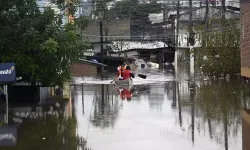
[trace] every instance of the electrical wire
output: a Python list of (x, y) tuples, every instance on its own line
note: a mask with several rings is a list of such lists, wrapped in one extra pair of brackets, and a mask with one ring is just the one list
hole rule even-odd
[[(115, 35), (117, 36), (112, 35), (114, 36), (104, 36), (102, 37), (109, 38), (127, 38), (125, 37), (129, 38), (130, 36), (119, 36)], [(117, 7), (120, 8), (134, 8), (138, 6), (120, 6), (122, 7)], [(213, 15), (213, 16), (209, 17), (212, 18), (212, 17), (217, 15), (221, 15), (226, 12), (218, 12), (218, 13)], [(235, 28), (227, 28), (229, 29), (225, 29), (221, 30), (221, 29), (218, 31), (226, 31), (234, 29), (237, 29)], [(157, 5), (157, 6), (161, 6), (161, 4), (154, 4), (156, 3), (150, 4), (150, 3), (146, 5), (152, 6)], [(101, 36), (91, 35), (85, 35), (83, 36), (92, 37), (99, 37)], [(236, 3), (240, 3), (242, 2), (230, 1), (226, 1), (226, 3), (231, 2)], [(179, 15), (182, 15), (190, 12), (190, 10), (189, 10), (187, 11), (186, 11)], [(206, 33), (212, 32), (212, 33), (216, 31), (213, 30), (211, 31), (206, 31)], [(202, 17), (198, 18), (194, 18), (197, 20), (198, 19), (205, 19)], [(78, 5), (79, 7), (84, 6), (88, 6), (88, 5)], [(176, 35), (174, 34), (167, 34), (167, 36)], [(46, 8), (46, 6), (44, 7), (38, 6), (38, 8)], [(137, 37), (142, 37), (140, 36), (132, 36), (132, 37), (136, 38)], [(183, 0), (179, 0), (183, 2), (189, 2), (184, 0)], [(55, 6), (50, 6), (50, 8), (57, 7)], [(175, 1), (167, 1), (170, 2), (177, 2)], [(160, 36), (158, 35), (150, 35), (153, 36)], [(134, 15), (135, 17), (137, 16), (141, 16), (139, 15)], [(100, 3), (98, 4), (103, 4), (104, 3)], [(89, 6), (93, 6), (94, 5), (90, 5)], [(113, 6), (115, 5), (111, 5), (109, 6)], [(200, 8), (196, 7), (194, 8), (198, 8), (198, 9)], [(198, 31), (198, 33), (196, 32), (198, 35), (199, 33)], [(212, 2), (210, 1), (209, 1), (210, 3)], [(141, 20), (139, 19), (138, 19), (139, 21)], [(201, 33), (203, 33), (203, 32), (199, 32)], [(126, 15), (129, 16), (131, 15)], [(196, 2), (195, 0), (194, 2)], [(99, 3), (95, 3), (97, 4)], [(191, 11), (193, 11), (192, 9)], [(125, 15), (124, 17), (126, 17)], [(135, 19), (134, 21), (136, 21)], [(230, 21), (229, 19), (228, 21)]]
[[(102, 3), (100, 2), (101, 3), (88, 4), (90, 3), (82, 4), (83, 5), (79, 4), (73, 6), (76, 7), (92, 6), (97, 5), (114, 6), (115, 8), (115, 4), (107, 4), (106, 2), (106, 5), (103, 1)], [(55, 4), (54, 3), (48, 3), (48, 4), (44, 4), (49, 6), (39, 6), (39, 5), (38, 3), (36, 7), (39, 8), (44, 8), (48, 7), (53, 8), (58, 8), (58, 6), (51, 6)], [(145, 4), (143, 5), (154, 6), (163, 6), (161, 5), (166, 3), (139, 3), (138, 5), (142, 4), (141, 5)], [(239, 4), (250, 3), (250, 1), (242, 2), (228, 1), (225, 3), (232, 3), (236, 4), (234, 3)], [(124, 6), (116, 7), (117, 8), (134, 8), (139, 6), (132, 5), (130, 6), (126, 5), (128, 6)], [(21, 6), (24, 7), (31, 7), (29, 6)], [(204, 5), (205, 5), (203, 1), (202, 3)], [(174, 5), (174, 7), (178, 7), (176, 6)], [(4, 8), (4, 6), (1, 7)], [(178, 0), (174, 1), (175, 2)], [(187, 2), (189, 1), (184, 1)], [(210, 3), (212, 4), (211, 1)], [(219, 7), (221, 6), (216, 6)], [(47, 5), (49, 4), (51, 5)], [(103, 9), (105, 9), (104, 7)], [(119, 2), (118, 3), (119, 5)], [(193, 3), (194, 5), (194, 2)], [(188, 8), (188, 5), (187, 6)]]

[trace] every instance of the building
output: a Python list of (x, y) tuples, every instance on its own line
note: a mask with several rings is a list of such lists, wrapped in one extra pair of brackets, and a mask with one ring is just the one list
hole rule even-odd
[[(126, 19), (114, 19), (106, 21), (103, 21), (103, 29), (104, 41), (106, 41), (106, 39), (105, 35), (108, 35), (107, 40), (118, 40), (122, 38), (123, 39), (130, 39), (130, 19), (128, 18)], [(93, 20), (89, 26), (84, 30), (83, 35), (85, 37), (91, 42), (100, 42), (100, 21), (96, 20)]]
[[(107, 48), (108, 44), (110, 44), (111, 43), (106, 41), (109, 41), (123, 39), (130, 39), (130, 19), (115, 19), (107, 22), (103, 21), (103, 31), (104, 39), (103, 37), (104, 44), (103, 46), (105, 51)], [(85, 38), (89, 40), (92, 44), (92, 49), (91, 49), (84, 54), (87, 55), (88, 55), (100, 52), (100, 21), (94, 20), (82, 33)]]
[(56, 12), (54, 13), (57, 14), (62, 14), (63, 16), (62, 20), (62, 24), (65, 25), (68, 21), (70, 18), (66, 16), (67, 14), (63, 11), (60, 10), (56, 4), (52, 3), (51, 4), (51, 0), (37, 0), (37, 4), (39, 8), (39, 9), (42, 13), (44, 10), (44, 8), (49, 7)]
[(249, 23), (250, 25), (250, 5), (249, 1), (245, 0), (240, 0), (241, 18), (241, 42), (240, 48), (241, 54), (241, 75), (245, 77), (250, 77), (250, 42)]
[[(178, 43), (178, 47), (189, 47), (189, 41), (188, 43), (189, 38), (189, 34), (188, 30), (187, 30), (190, 24), (190, 20), (189, 17), (190, 13), (187, 11), (184, 11), (180, 12), (180, 19), (179, 32)], [(207, 7), (203, 6), (199, 8), (194, 8), (192, 11), (192, 17), (194, 26), (202, 24), (205, 19), (206, 13), (206, 8)], [(220, 7), (209, 7), (208, 12), (208, 17), (211, 18), (221, 18), (222, 14), (222, 11)], [(235, 18), (239, 18), (240, 14), (240, 12), (238, 11), (234, 11), (227, 9), (225, 11), (225, 18), (228, 19)], [(194, 44), (193, 46), (195, 47), (199, 47), (201, 43), (200, 44), (199, 38), (200, 40), (199, 35), (195, 35)]]
[(133, 58), (139, 58), (149, 61), (160, 63), (165, 62), (163, 63), (169, 62), (167, 63), (172, 63), (174, 59), (174, 50), (170, 49), (166, 43), (159, 41), (113, 41), (111, 45), (110, 44), (111, 51), (109, 51), (109, 55), (116, 57), (123, 57), (128, 58), (126, 57)]
[(106, 65), (96, 62), (84, 60), (81, 60), (73, 62), (70, 68), (72, 76), (75, 77), (92, 76), (96, 76), (100, 73), (101, 69), (101, 67), (105, 67)]
[(80, 4), (76, 13), (75, 16), (77, 18), (81, 16), (90, 16), (93, 10), (93, 7), (92, 0), (80, 0)]

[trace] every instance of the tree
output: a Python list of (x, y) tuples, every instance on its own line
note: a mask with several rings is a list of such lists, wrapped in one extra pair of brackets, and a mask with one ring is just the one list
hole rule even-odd
[(196, 31), (200, 36), (201, 47), (196, 49), (195, 52), (196, 61), (197, 65), (205, 75), (211, 76), (215, 76), (217, 77), (222, 75), (226, 76), (227, 74), (232, 75), (238, 74), (240, 71), (240, 49), (239, 51), (240, 43), (240, 30), (238, 27), (239, 23), (239, 19), (220, 19), (212, 18), (207, 24), (194, 27)]
[[(76, 27), (72, 24), (68, 24), (62, 27), (62, 14), (56, 15), (54, 11), (50, 8), (45, 8), (44, 13), (40, 12), (35, 0), (26, 0), (20, 1), (18, 0), (0, 1), (0, 32), (1, 30), (0, 39), (0, 63), (9, 62), (16, 62), (17, 76), (21, 76), (23, 81), (31, 83), (34, 85), (40, 84), (47, 86), (57, 85), (62, 86), (64, 82), (70, 79), (70, 66), (73, 60), (80, 58), (89, 45), (80, 38), (76, 33)], [(70, 4), (67, 9), (71, 10)]]
[(87, 28), (86, 27), (90, 24), (91, 20), (89, 17), (83, 16), (78, 17), (80, 18), (75, 19), (75, 24), (77, 28), (80, 32), (80, 36), (83, 37), (83, 30)]

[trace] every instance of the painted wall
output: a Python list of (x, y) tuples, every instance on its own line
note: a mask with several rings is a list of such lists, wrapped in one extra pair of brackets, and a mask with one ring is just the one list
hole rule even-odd
[(72, 64), (70, 68), (71, 72), (73, 77), (88, 76), (98, 75), (97, 74), (97, 67), (93, 65), (86, 64), (80, 63), (75, 63), (77, 62), (73, 63)]

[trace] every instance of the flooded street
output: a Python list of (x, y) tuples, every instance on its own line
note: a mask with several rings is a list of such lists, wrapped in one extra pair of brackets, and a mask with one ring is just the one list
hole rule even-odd
[(0, 150), (250, 150), (250, 0), (114, 0), (0, 0), (0, 137)]
[(77, 123), (77, 134), (83, 137), (87, 140), (87, 145), (94, 150), (114, 150), (119, 149), (124, 150), (131, 149), (135, 150), (140, 149), (148, 150), (157, 149), (171, 149), (180, 150), (184, 149), (191, 150), (237, 150), (242, 149), (242, 138), (241, 111), (242, 107), (248, 107), (249, 103), (249, 90), (240, 79), (236, 79), (229, 81), (224, 80), (214, 81), (192, 81), (184, 77), (189, 75), (181, 74), (181, 78), (176, 80), (172, 70), (161, 70), (153, 75), (147, 74), (148, 78), (146, 80), (135, 78), (135, 83), (131, 90), (132, 95), (130, 100), (120, 96), (119, 91), (112, 85), (108, 84), (110, 81), (102, 81), (102, 84), (98, 84), (94, 80), (86, 82), (89, 84), (79, 84), (74, 86), (74, 104)]
[[(59, 150), (63, 149), (68, 150), (75, 150), (79, 149), (86, 150), (86, 147), (96, 150), (136, 150), (140, 149), (149, 150), (157, 149), (161, 150), (165, 149), (182, 150), (242, 150), (242, 122), (241, 111), (243, 107), (249, 108), (249, 84), (244, 82), (240, 79), (211, 81), (198, 78), (193, 79), (188, 70), (180, 67), (183, 71), (176, 74), (174, 69), (170, 67), (165, 69), (158, 69), (142, 72), (147, 76), (146, 80), (138, 77), (134, 77), (134, 84), (130, 89), (124, 88), (118, 88), (109, 82), (112, 80), (113, 75), (102, 81), (97, 78), (75, 78), (71, 87), (72, 93), (72, 100), (67, 103), (55, 101), (38, 106), (34, 105), (18, 107), (10, 106), (9, 111), (9, 129), (14, 123), (17, 128), (16, 135), (15, 146), (0, 149), (21, 150), (44, 149)], [(8, 136), (1, 136), (2, 140)]]

